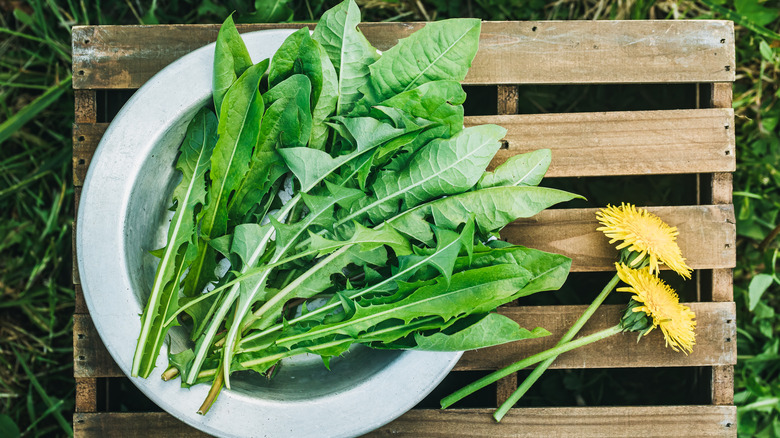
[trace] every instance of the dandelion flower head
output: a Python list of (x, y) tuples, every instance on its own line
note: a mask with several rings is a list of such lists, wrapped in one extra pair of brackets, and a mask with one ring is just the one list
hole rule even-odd
[(638, 269), (633, 269), (623, 264), (616, 263), (617, 271), (619, 278), (630, 286), (618, 288), (619, 292), (629, 292), (634, 294), (633, 301), (643, 304), (634, 308), (634, 312), (643, 312), (652, 318), (653, 325), (648, 331), (656, 327), (660, 328), (666, 341), (666, 345), (671, 347), (674, 351), (683, 351), (687, 354), (692, 352), (692, 348), (695, 343), (695, 328), (696, 324), (694, 312), (688, 307), (679, 303), (679, 299), (674, 290), (651, 272), (649, 267)]
[(597, 219), (604, 226), (596, 228), (610, 238), (610, 244), (623, 240), (616, 248), (620, 250), (624, 248), (640, 254), (628, 263), (635, 267), (647, 256), (651, 273), (658, 274), (659, 270), (659, 262), (664, 264), (685, 278), (690, 279), (692, 269), (687, 265), (679, 247), (676, 242), (676, 238), (679, 233), (676, 227), (671, 227), (656, 216), (644, 209), (623, 203), (620, 207), (612, 206), (597, 211)]

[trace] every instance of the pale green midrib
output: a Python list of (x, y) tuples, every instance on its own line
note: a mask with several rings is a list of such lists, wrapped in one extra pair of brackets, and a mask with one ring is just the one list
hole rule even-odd
[[(150, 305), (158, 301), (162, 286), (162, 278), (166, 269), (165, 267), (170, 263), (171, 254), (175, 253), (174, 246), (181, 246), (175, 244), (179, 231), (186, 216), (186, 210), (188, 209), (189, 199), (194, 190), (194, 186), (200, 172), (194, 171), (190, 180), (188, 186), (184, 200), (181, 204), (182, 208), (178, 212), (173, 230), (171, 234), (171, 244), (167, 246), (162, 260), (154, 280), (152, 293), (148, 301)], [(135, 354), (142, 354), (150, 333), (151, 327), (155, 318), (153, 317), (145, 317), (150, 314), (145, 313), (144, 323), (143, 323)], [(206, 134), (206, 119), (205, 117), (203, 123), (204, 135), (203, 140), (195, 169), (196, 171), (202, 164), (202, 158), (205, 156), (204, 151), (208, 137)], [(131, 375), (135, 376), (139, 372), (141, 359), (139, 358), (137, 362), (134, 358)]]
[[(163, 312), (161, 312), (160, 316), (163, 320), (159, 327), (155, 332), (154, 340), (155, 340), (152, 351), (159, 351), (160, 348), (163, 342), (163, 337), (161, 335), (165, 328), (169, 324), (168, 320), (164, 319), (172, 305), (174, 296), (177, 291), (175, 288), (170, 294)], [(185, 269), (185, 258), (183, 256), (180, 262), (177, 266), (178, 268), (173, 279), (180, 279)], [(150, 367), (147, 364), (147, 370), (151, 371)]]
[[(232, 322), (227, 334), (223, 351), (224, 358), (223, 365), (224, 376), (226, 387), (230, 389), (229, 373), (231, 361), (235, 344), (236, 338), (241, 330), (242, 322), (245, 314), (247, 313), (259, 291), (264, 288), (265, 282), (271, 271), (270, 269), (265, 271), (245, 299), (239, 303), (236, 309), (236, 313), (237, 317)], [(335, 204), (335, 201), (328, 206), (316, 214), (307, 215), (304, 221), (305, 225), (299, 229), (281, 250), (276, 250), (276, 252), (269, 261), (270, 264), (277, 262), (287, 251), (298, 238), (319, 216), (326, 212), (329, 207)], [(289, 293), (288, 288), (285, 288), (261, 306), (258, 312), (262, 312), (280, 300), (283, 292)], [(251, 268), (257, 260), (254, 260), (251, 265), (247, 265)], [(242, 267), (242, 273), (246, 271)], [(300, 196), (296, 199), (301, 199)]]
[(344, 223), (361, 215), (372, 208), (394, 199), (431, 180), (450, 170), (481, 150), (493, 141), (488, 140), (467, 154), (457, 159), (449, 165), (419, 181), (382, 199), (378, 199), (374, 202), (347, 216), (334, 224), (334, 228), (344, 224)]
[(310, 335), (314, 335), (314, 339), (326, 335), (330, 334), (344, 327), (379, 318), (381, 323), (383, 317), (389, 313), (391, 318), (393, 313), (426, 303), (449, 297), (455, 294), (467, 293), (474, 289), (483, 287), (489, 284), (507, 281), (511, 281), (512, 277), (498, 280), (494, 280), (489, 283), (481, 283), (460, 289), (449, 291), (421, 300), (416, 300), (399, 307), (396, 303), (387, 304), (388, 309), (384, 311), (334, 325), (327, 329), (314, 332), (312, 331), (279, 339), (275, 342), (279, 345), (300, 339), (305, 339)]
[[(432, 254), (422, 259), (418, 262), (410, 266), (377, 284), (348, 296), (349, 299), (353, 299), (358, 298), (365, 294), (374, 290), (400, 277), (404, 274), (412, 270), (419, 268), (435, 257), (456, 244), (460, 244), (460, 240), (456, 239), (454, 240)], [(300, 321), (334, 309), (340, 306), (340, 303), (333, 303), (319, 308), (306, 314), (288, 321), (289, 325)], [(246, 337), (242, 341), (247, 342), (263, 336), (267, 334), (272, 333), (282, 328), (282, 325), (278, 324), (257, 334)], [(341, 248), (347, 248), (354, 245), (353, 243)], [(239, 346), (243, 343), (240, 341)]]
[(432, 67), (437, 62), (446, 54), (456, 46), (474, 27), (472, 26), (458, 38), (444, 51), (435, 59), (412, 80), (401, 92), (407, 91), (413, 88), (412, 85), (414, 85), (416, 81), (422, 77), (426, 71)]
[[(213, 231), (214, 223), (224, 191), (225, 182), (230, 174), (234, 158), (238, 148), (238, 142), (240, 141), (244, 128), (246, 125), (247, 116), (251, 110), (252, 104), (255, 100), (256, 96), (250, 97), (250, 104), (246, 106), (246, 112), (243, 114), (241, 126), (235, 138), (231, 151), (229, 163), (225, 170), (225, 173), (222, 178), (221, 183), (217, 192), (216, 201), (214, 204), (213, 214), (210, 215), (210, 226), (208, 235), (211, 237)], [(224, 105), (224, 97), (222, 102)]]
[(344, 42), (346, 39), (349, 12), (349, 8), (347, 8), (341, 34), (339, 37), (340, 39), (341, 47), (339, 50), (339, 61), (338, 82), (338, 96), (336, 111), (336, 115), (340, 114), (342, 103), (342, 97), (345, 93), (342, 93), (342, 82), (344, 70), (343, 69), (345, 63)]
[[(355, 343), (366, 342), (362, 339), (344, 338), (346, 339), (335, 340), (330, 342), (309, 347), (293, 349), (286, 352), (280, 353), (273, 355), (241, 362), (241, 365), (247, 367), (262, 364), (274, 360), (281, 359), (299, 354), (310, 352), (316, 350), (337, 346), (344, 343)], [(422, 326), (441, 317), (436, 316), (422, 317), (422, 319), (411, 324), (404, 326), (413, 330), (418, 326)], [(394, 326), (374, 331), (369, 333), (370, 337), (374, 337), (397, 330), (398, 326)], [(247, 353), (260, 350), (246, 350)]]
[[(219, 326), (235, 300), (239, 290), (240, 282), (231, 288), (228, 295), (213, 316), (204, 336), (204, 340), (196, 350), (194, 359), (191, 365), (189, 376), (187, 383), (192, 385), (197, 377), (211, 342)], [(261, 239), (261, 243), (257, 246), (250, 259), (242, 268), (240, 272), (243, 273), (256, 263), (263, 251), (273, 231), (272, 227)], [(300, 193), (285, 205), (285, 209), (279, 213), (279, 217), (285, 217), (300, 199)], [(230, 303), (228, 306), (224, 303)]]

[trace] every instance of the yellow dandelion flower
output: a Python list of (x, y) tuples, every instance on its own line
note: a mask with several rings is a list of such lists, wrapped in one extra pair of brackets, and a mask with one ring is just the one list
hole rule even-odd
[(681, 350), (687, 354), (692, 352), (692, 348), (695, 343), (695, 335), (694, 331), (696, 324), (694, 312), (690, 308), (679, 303), (679, 299), (675, 291), (660, 279), (651, 273), (649, 267), (638, 269), (632, 269), (625, 265), (616, 263), (617, 271), (619, 278), (631, 286), (618, 288), (619, 292), (629, 292), (634, 294), (632, 299), (644, 305), (633, 308), (634, 312), (644, 312), (653, 319), (653, 325), (647, 332), (656, 327), (660, 327), (666, 341), (666, 345), (671, 347), (675, 352)]
[(597, 213), (597, 219), (603, 226), (596, 229), (611, 239), (610, 244), (620, 240), (624, 241), (615, 248), (619, 250), (626, 248), (630, 251), (640, 254), (628, 263), (635, 268), (647, 254), (651, 273), (659, 273), (659, 262), (664, 264), (685, 278), (690, 279), (692, 270), (686, 263), (676, 242), (676, 238), (679, 233), (676, 227), (669, 226), (659, 218), (646, 210), (633, 205), (624, 203), (619, 207), (609, 205)]

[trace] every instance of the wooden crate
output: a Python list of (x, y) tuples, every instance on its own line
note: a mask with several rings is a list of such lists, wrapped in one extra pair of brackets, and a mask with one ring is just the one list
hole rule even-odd
[[(666, 348), (657, 330), (639, 344), (633, 335), (618, 336), (563, 355), (553, 365), (553, 369), (696, 367), (707, 402), (694, 405), (513, 408), (500, 425), (493, 422), (490, 407), (455, 409), (415, 409), (369, 435), (374, 436), (617, 436), (736, 436), (736, 409), (733, 405), (733, 366), (736, 361), (736, 329), (731, 270), (735, 265), (735, 225), (731, 173), (736, 169), (731, 87), (735, 66), (734, 35), (732, 22), (699, 20), (695, 21), (569, 22), (485, 22), (479, 51), (464, 85), (491, 85), (477, 90), (482, 94), (492, 91), (496, 107), (482, 110), (493, 115), (467, 116), (467, 124), (497, 123), (510, 130), (496, 163), (514, 154), (543, 147), (554, 151), (549, 178), (611, 176), (617, 185), (633, 175), (689, 174), (686, 190), (694, 191), (696, 201), (685, 205), (655, 207), (649, 209), (680, 229), (680, 245), (694, 271), (697, 301), (690, 304), (698, 319), (697, 344), (689, 357)], [(118, 104), (169, 62), (217, 38), (218, 25), (174, 25), (170, 26), (87, 26), (73, 28), (75, 110), (73, 167), (76, 202), (93, 153)], [(79, 287), (78, 270), (73, 267), (77, 298), (74, 320), (74, 373), (77, 383), (74, 431), (80, 437), (125, 436), (199, 436), (203, 435), (164, 412), (121, 412), (113, 383), (124, 376), (107, 353), (92, 324)], [(687, 84), (695, 90), (695, 100), (687, 109), (518, 115), (520, 87), (533, 84)], [(508, 226), (502, 235), (509, 241), (572, 256), (572, 272), (612, 271), (615, 252), (596, 228), (594, 209), (555, 209)], [(543, 326), (555, 335), (464, 354), (455, 371), (495, 369), (553, 345), (585, 306), (505, 307), (500, 309), (526, 327)], [(419, 23), (395, 24), (365, 23), (360, 28), (377, 48), (384, 50), (423, 25)], [(582, 332), (589, 333), (611, 326), (617, 321), (622, 305), (603, 306)], [(501, 403), (517, 386), (517, 375), (511, 375), (495, 385), (495, 403)], [(241, 32), (297, 25), (239, 25)]]

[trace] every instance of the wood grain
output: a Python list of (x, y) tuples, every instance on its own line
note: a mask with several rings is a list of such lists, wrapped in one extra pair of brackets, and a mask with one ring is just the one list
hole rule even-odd
[(92, 157), (108, 125), (109, 124), (74, 124), (72, 129), (73, 151), (72, 163), (73, 173), (73, 183), (75, 187), (82, 187), (91, 161)]
[[(490, 166), (491, 170), (511, 156), (542, 148), (552, 149), (553, 158), (547, 177), (573, 177), (605, 175), (668, 174), (714, 172), (732, 172), (736, 167), (733, 130), (724, 130), (724, 125), (733, 121), (733, 111), (729, 109), (705, 109), (697, 110), (521, 115), (474, 116), (465, 118), (466, 126), (493, 123), (507, 128), (507, 148), (499, 150)], [(73, 130), (74, 152), (73, 158), (74, 186), (82, 186), (92, 156), (108, 124), (75, 124)], [(501, 111), (511, 111), (511, 101), (500, 100)]]
[(97, 378), (76, 378), (75, 413), (84, 412), (93, 412), (97, 411)]
[[(512, 243), (566, 255), (573, 259), (572, 272), (615, 270), (613, 265), (616, 258), (616, 252), (602, 233), (595, 230), (599, 226), (595, 218), (596, 209), (556, 209), (544, 211), (531, 218), (518, 220), (505, 227), (501, 233), (502, 238)], [(733, 206), (728, 205), (710, 206), (650, 207), (646, 208), (669, 224), (678, 228), (679, 232), (678, 243), (689, 265), (695, 269), (730, 268), (736, 265), (735, 241), (736, 233)]]
[[(736, 437), (736, 408), (732, 406), (695, 406), (592, 407), (528, 408), (510, 410), (501, 423), (494, 423), (491, 409), (453, 409), (447, 410), (425, 409), (413, 409), (394, 421), (364, 436), (372, 438), (387, 437), (435, 437), (449, 438), (462, 437), (509, 438), (546, 436), (565, 437), (620, 437), (631, 436), (654, 437), (685, 436), (710, 437)], [(101, 438), (106, 436), (137, 437), (147, 437), (152, 431), (156, 437), (180, 438), (208, 437), (166, 413), (155, 413), (75, 413), (74, 418), (74, 431), (77, 436), (88, 438)]]
[[(656, 329), (638, 344), (634, 334), (621, 334), (562, 355), (553, 363), (552, 368), (607, 368), (730, 365), (736, 362), (735, 323), (735, 303), (689, 303), (697, 317), (697, 343), (692, 354), (688, 356), (665, 348), (663, 338)], [(508, 316), (529, 330), (540, 325), (554, 334), (548, 337), (502, 345), (482, 350), (466, 352), (457, 365), (455, 370), (492, 370), (500, 368), (520, 359), (552, 347), (584, 310), (585, 306), (500, 307), (499, 312)], [(79, 377), (119, 377), (124, 375), (105, 349), (89, 316), (76, 314), (74, 318), (74, 376)], [(621, 304), (602, 307), (582, 330), (582, 334), (592, 333), (617, 324), (624, 308)]]
[(646, 111), (520, 115), (476, 116), (466, 117), (465, 126), (493, 123), (508, 129), (506, 137), (508, 148), (499, 150), (491, 165), (491, 169), (513, 155), (543, 148), (552, 149), (552, 162), (547, 177), (698, 173), (709, 172), (733, 172), (736, 166), (734, 131), (723, 128), (733, 123), (733, 109), (702, 109), (696, 110)]
[[(734, 81), (735, 61), (733, 24), (728, 21), (694, 20), (665, 21), (483, 22), (479, 51), (464, 82), (470, 84), (652, 83), (711, 82)], [(73, 85), (75, 89), (138, 88), (158, 71), (179, 57), (216, 39), (218, 25), (163, 25), (159, 26), (78, 26), (73, 28)], [(423, 23), (363, 23), (360, 27), (368, 39), (380, 50), (386, 50), (396, 44), (399, 39), (422, 27)], [(279, 28), (299, 28), (304, 24), (253, 24), (238, 26), (241, 32)]]
[(497, 114), (503, 115), (504, 114), (517, 114), (519, 106), (519, 87), (516, 85), (499, 85), (497, 88)]
[(500, 406), (502, 404), (514, 393), (518, 386), (518, 376), (517, 372), (515, 372), (501, 379), (496, 382), (496, 406)]
[(74, 368), (74, 377), (79, 378), (118, 377), (125, 376), (108, 352), (101, 339), (92, 321), (91, 317), (87, 314), (74, 314), (73, 323), (73, 346)]
[[(572, 351), (559, 356), (550, 368), (567, 369), (596, 368), (671, 367), (719, 365), (733, 365), (736, 361), (736, 342), (735, 303), (687, 303), (696, 314), (697, 325), (695, 345), (692, 354), (686, 355), (665, 347), (665, 342), (659, 330), (654, 330), (638, 343), (636, 333), (619, 334), (596, 343)], [(456, 370), (473, 370), (498, 369), (529, 356), (553, 347), (585, 309), (585, 306), (529, 306), (513, 308), (500, 308), (498, 312), (515, 320), (523, 327), (530, 329), (540, 326), (551, 332), (551, 336), (501, 345), (481, 350), (466, 352), (456, 366)], [(603, 305), (581, 330), (581, 335), (587, 335), (616, 325), (624, 309), (624, 305)]]
[(106, 437), (143, 438), (153, 437), (158, 438), (205, 438), (211, 436), (186, 424), (165, 412), (141, 413), (125, 413), (113, 412), (111, 413), (76, 413), (73, 418), (74, 424), (74, 436), (82, 438), (102, 438)]
[(77, 123), (96, 123), (97, 117), (96, 92), (93, 90), (74, 90), (74, 121)]
[(367, 435), (372, 438), (387, 437), (444, 437), (448, 438), (463, 437), (507, 438), (551, 436), (558, 437), (625, 437), (629, 436), (660, 437), (694, 436), (701, 437), (725, 437), (736, 436), (736, 408), (732, 406), (644, 406), (636, 407), (515, 408), (510, 411), (500, 424), (492, 419), (492, 410), (485, 409), (453, 410), (412, 410), (393, 422)]
[(713, 366), (711, 372), (712, 405), (730, 405), (734, 404), (734, 365), (724, 365), (722, 366)]

